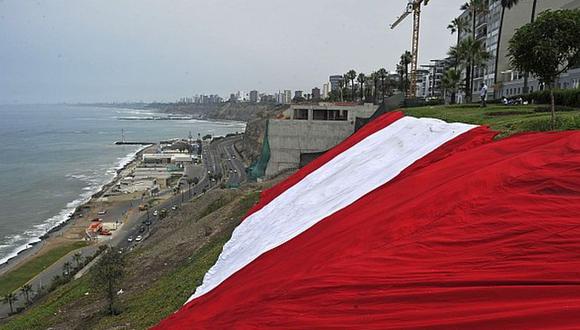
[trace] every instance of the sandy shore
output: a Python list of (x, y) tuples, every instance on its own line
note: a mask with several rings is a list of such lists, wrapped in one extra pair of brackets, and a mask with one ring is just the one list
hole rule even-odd
[[(0, 276), (37, 257), (42, 255), (59, 246), (73, 242), (85, 240), (85, 230), (93, 219), (99, 217), (98, 212), (104, 209), (110, 210), (114, 214), (115, 210), (127, 208), (127, 204), (133, 206), (142, 197), (139, 193), (110, 198), (105, 201), (101, 198), (104, 194), (135, 168), (141, 159), (142, 154), (155, 147), (149, 146), (136, 153), (135, 157), (121, 169), (117, 170), (117, 175), (112, 181), (105, 185), (96, 193), (92, 196), (88, 202), (77, 207), (73, 214), (63, 223), (53, 228), (46, 234), (41, 237), (41, 241), (18, 253), (18, 255), (10, 259), (5, 263), (0, 266)], [(98, 244), (98, 242), (92, 242), (92, 244)]]

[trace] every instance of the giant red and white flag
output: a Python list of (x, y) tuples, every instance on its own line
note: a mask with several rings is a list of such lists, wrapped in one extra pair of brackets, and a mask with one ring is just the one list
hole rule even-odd
[(160, 329), (356, 328), (361, 329), (580, 329), (580, 131), (524, 134), (493, 142), (496, 133), (485, 127), (445, 122), (435, 119), (406, 117), (396, 112), (383, 115), (285, 181), (267, 191), (226, 243), (218, 260), (185, 306), (156, 327)]

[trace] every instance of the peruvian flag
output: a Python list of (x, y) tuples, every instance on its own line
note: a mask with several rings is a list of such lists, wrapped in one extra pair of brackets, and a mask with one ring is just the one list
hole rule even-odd
[(379, 117), (339, 145), (280, 184), (267, 191), (226, 243), (218, 260), (185, 306), (158, 325), (157, 329), (303, 329), (326, 328), (364, 329), (580, 329), (580, 131), (523, 134), (495, 141), (496, 132), (484, 127), (425, 118), (404, 117), (399, 111)]

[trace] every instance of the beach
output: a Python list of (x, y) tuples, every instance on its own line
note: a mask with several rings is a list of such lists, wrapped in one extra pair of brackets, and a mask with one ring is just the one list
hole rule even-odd
[(66, 243), (82, 240), (88, 222), (103, 206), (111, 210), (103, 219), (115, 221), (127, 215), (130, 208), (135, 206), (131, 200), (119, 200), (109, 204), (99, 200), (100, 194), (116, 182), (122, 172), (135, 164), (135, 158), (139, 158), (142, 146), (128, 145), (114, 145), (124, 137), (128, 140), (153, 142), (175, 138), (199, 137), (206, 134), (221, 135), (243, 131), (245, 124), (237, 122), (215, 122), (196, 120), (121, 120), (125, 117), (148, 117), (158, 114), (153, 110), (143, 110), (60, 105), (32, 106), (0, 106), (0, 112), (4, 119), (0, 124), (0, 135), (5, 141), (0, 147), (3, 157), (0, 161), (0, 177), (3, 183), (0, 190), (0, 275), (35, 257), (40, 256)]

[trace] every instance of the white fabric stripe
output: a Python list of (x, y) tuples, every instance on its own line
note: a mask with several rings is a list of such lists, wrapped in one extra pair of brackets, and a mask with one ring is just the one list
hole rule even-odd
[(225, 245), (217, 262), (205, 275), (203, 283), (189, 300), (199, 297), (212, 290), (225, 280), (264, 253), (290, 240), (328, 216), (346, 207), (370, 192), (388, 182), (413, 163), (454, 138), (477, 126), (457, 123), (449, 124), (436, 119), (405, 117), (369, 136), (316, 170), (241, 223), (235, 230), (231, 238)]

